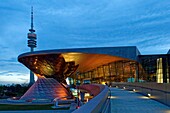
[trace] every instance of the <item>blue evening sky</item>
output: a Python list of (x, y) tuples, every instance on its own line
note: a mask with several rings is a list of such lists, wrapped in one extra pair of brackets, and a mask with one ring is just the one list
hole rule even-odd
[(30, 8), (33, 4), (34, 8), (34, 24), (36, 31), (38, 40), (36, 50), (68, 48), (94, 47), (127, 46), (137, 46), (141, 54), (166, 54), (170, 48), (170, 0), (0, 0), (0, 61), (0, 84), (21, 83), (29, 83), (29, 73), (28, 69), (17, 61), (17, 56), (22, 53), (27, 52), (30, 50), (27, 46), (27, 34), (30, 27)]

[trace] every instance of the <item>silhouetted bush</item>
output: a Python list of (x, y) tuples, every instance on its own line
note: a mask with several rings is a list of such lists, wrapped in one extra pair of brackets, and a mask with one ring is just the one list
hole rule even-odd
[(19, 84), (14, 84), (10, 85), (1, 85), (0, 88), (0, 98), (4, 98), (5, 96), (5, 98), (17, 96), (18, 97), (22, 96), (29, 88), (30, 87), (26, 84), (21, 84), (23, 85)]

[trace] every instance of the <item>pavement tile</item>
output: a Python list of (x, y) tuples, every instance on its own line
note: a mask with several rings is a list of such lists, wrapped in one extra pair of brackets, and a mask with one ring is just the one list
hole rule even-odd
[(167, 106), (163, 104), (149, 98), (137, 93), (130, 91), (120, 89), (116, 88), (110, 88), (111, 92), (111, 96), (115, 97), (111, 99), (111, 113), (170, 113), (170, 107)]

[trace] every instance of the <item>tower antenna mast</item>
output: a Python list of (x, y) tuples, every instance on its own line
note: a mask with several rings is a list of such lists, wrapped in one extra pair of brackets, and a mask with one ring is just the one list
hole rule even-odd
[(34, 26), (33, 25), (33, 5), (31, 8), (31, 27), (32, 31)]
[[(33, 52), (35, 50), (33, 49), (37, 47), (37, 46), (36, 42), (37, 44), (36, 38), (37, 40), (35, 32), (36, 31), (32, 28), (34, 27), (33, 22), (33, 5), (31, 8), (31, 28), (28, 30), (31, 31), (27, 34), (28, 38), (28, 47), (30, 47), (30, 52)], [(32, 71), (30, 71), (30, 81), (29, 85), (31, 86), (35, 81), (34, 79), (34, 75)]]

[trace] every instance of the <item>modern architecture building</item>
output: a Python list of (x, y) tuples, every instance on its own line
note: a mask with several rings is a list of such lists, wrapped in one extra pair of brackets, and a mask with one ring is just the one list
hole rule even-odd
[[(88, 48), (66, 49), (52, 50), (38, 51), (30, 53), (26, 53), (19, 56), (19, 61), (21, 62), (34, 72), (34, 73), (42, 75), (47, 77), (51, 76), (57, 75), (56, 79), (60, 82), (65, 82), (61, 80), (61, 78), (65, 79), (67, 77), (71, 77), (76, 79), (75, 71), (79, 72), (78, 80), (82, 80), (87, 78), (91, 78), (92, 82), (100, 83), (104, 81), (127, 82), (152, 82), (165, 83), (169, 83), (169, 67), (170, 63), (169, 59), (170, 55), (168, 54), (152, 55), (141, 55), (137, 47), (133, 46), (129, 46), (127, 47), (108, 47)], [(60, 68), (57, 64), (58, 67), (50, 66), (55, 64), (53, 63), (60, 63)], [(54, 73), (53, 70), (58, 70), (58, 73)], [(68, 71), (68, 65), (72, 67)], [(36, 65), (36, 67), (34, 62), (41, 63)]]
[(39, 51), (30, 52), (22, 54), (18, 57), (19, 62), (23, 63), (27, 67), (39, 77), (52, 78), (57, 81), (61, 84), (66, 84), (66, 78), (69, 77), (73, 79), (73, 81), (78, 80), (79, 82), (83, 82), (83, 80), (88, 79), (93, 83), (120, 82), (150, 82), (165, 83), (169, 83), (170, 58), (170, 54), (150, 55), (141, 55), (139, 51), (136, 46), (128, 46), (126, 47), (106, 47), (86, 48), (64, 49), (49, 50)]

